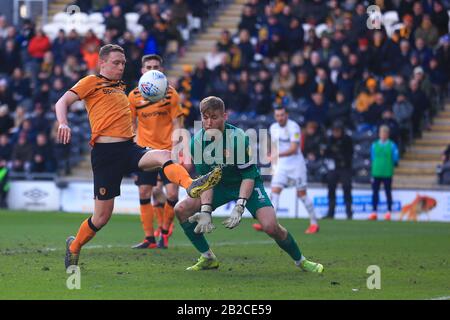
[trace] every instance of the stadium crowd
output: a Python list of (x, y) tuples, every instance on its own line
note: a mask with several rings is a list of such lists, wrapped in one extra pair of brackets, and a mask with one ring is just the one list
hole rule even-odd
[[(448, 27), (449, 1), (376, 1), (383, 12), (395, 11), (400, 20), (396, 28), (367, 29), (366, 5), (362, 1), (247, 0), (236, 35), (224, 29), (214, 49), (194, 67), (185, 66), (183, 75), (175, 85), (180, 94), (187, 127), (199, 118), (198, 102), (208, 94), (222, 97), (230, 111), (230, 121), (244, 128), (267, 128), (272, 121), (273, 108), (284, 105), (290, 113), (290, 117), (304, 127), (303, 151), (308, 162), (309, 178), (313, 181), (322, 181), (325, 173), (323, 159), (331, 127), (338, 120), (355, 142), (352, 168), (356, 174), (354, 179), (367, 183), (370, 176), (370, 144), (376, 139), (378, 126), (389, 126), (391, 138), (402, 150), (428, 126), (431, 118), (438, 110), (447, 94), (450, 71), (450, 38)], [(180, 27), (185, 26), (188, 12), (203, 19), (218, 1), (172, 0), (147, 1), (139, 0), (117, 1), (76, 0), (76, 4), (85, 12), (100, 11), (105, 18), (106, 32), (100, 40), (92, 31), (81, 37), (74, 29), (67, 33), (61, 30), (53, 41), (27, 19), (18, 26), (10, 25), (4, 16), (0, 16), (0, 162), (14, 172), (48, 172), (69, 173), (71, 166), (79, 161), (88, 147), (89, 128), (83, 105), (74, 104), (69, 115), (73, 128), (73, 141), (70, 146), (56, 145), (55, 140), (54, 104), (63, 93), (85, 75), (95, 73), (99, 46), (115, 42), (126, 50), (127, 62), (123, 79), (131, 91), (140, 76), (140, 59), (144, 54), (155, 53), (165, 56), (175, 50), (176, 55), (183, 55), (186, 44), (180, 34)], [(136, 37), (126, 27), (124, 13), (139, 12), (139, 22), (145, 30)]]

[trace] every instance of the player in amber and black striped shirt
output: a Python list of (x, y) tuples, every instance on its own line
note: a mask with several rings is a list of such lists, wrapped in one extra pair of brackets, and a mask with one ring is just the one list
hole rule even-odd
[(108, 44), (102, 47), (99, 53), (99, 62), (100, 70), (99, 75), (91, 75), (82, 79), (61, 97), (55, 105), (56, 113), (59, 124), (57, 137), (60, 142), (66, 144), (70, 142), (71, 133), (67, 118), (68, 107), (77, 100), (84, 100), (91, 127), (92, 135), (90, 142), (92, 147), (91, 158), (94, 180), (94, 189), (95, 207), (93, 216), (83, 222), (76, 237), (71, 236), (66, 241), (66, 251), (65, 264), (67, 269), (70, 265), (77, 265), (81, 247), (94, 237), (96, 233), (110, 220), (114, 205), (114, 198), (120, 194), (120, 186), (123, 175), (140, 170), (157, 170), (162, 167), (164, 175), (172, 182), (185, 187), (190, 196), (197, 197), (205, 190), (214, 186), (221, 179), (221, 170), (217, 169), (195, 180), (191, 179), (187, 171), (182, 166), (171, 161), (171, 153), (167, 150), (147, 150), (133, 142), (133, 133), (131, 112), (125, 91), (125, 86), (121, 80), (126, 61), (123, 48), (117, 45)]

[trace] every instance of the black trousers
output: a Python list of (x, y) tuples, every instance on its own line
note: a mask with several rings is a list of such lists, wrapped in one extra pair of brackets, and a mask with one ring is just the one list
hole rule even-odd
[(381, 183), (383, 183), (386, 195), (388, 210), (390, 213), (392, 210), (392, 178), (376, 178), (374, 177), (372, 181), (372, 189), (373, 193), (372, 196), (372, 201), (373, 211), (376, 212), (377, 210), (379, 199), (379, 191)]
[(335, 212), (336, 200), (336, 189), (339, 181), (342, 185), (344, 196), (344, 200), (346, 208), (346, 212), (347, 218), (351, 219), (353, 214), (352, 207), (352, 169), (337, 169), (329, 171), (327, 175), (328, 189), (328, 202), (329, 206), (328, 213), (328, 217), (334, 217)]

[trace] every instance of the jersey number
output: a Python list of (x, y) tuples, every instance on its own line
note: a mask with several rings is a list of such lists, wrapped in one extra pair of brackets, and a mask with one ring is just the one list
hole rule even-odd
[(264, 195), (262, 193), (261, 189), (258, 187), (254, 188), (254, 189), (258, 194), (258, 199), (264, 199)]

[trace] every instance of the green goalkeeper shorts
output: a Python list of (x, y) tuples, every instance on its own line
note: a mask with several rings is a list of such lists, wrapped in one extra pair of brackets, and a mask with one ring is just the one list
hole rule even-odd
[[(266, 192), (263, 183), (257, 180), (255, 183), (254, 189), (249, 199), (248, 199), (246, 207), (255, 219), (256, 217), (256, 211), (261, 208), (271, 206), (269, 207), (273, 207), (269, 197)], [(234, 187), (229, 187), (220, 183), (214, 187), (213, 204), (213, 210), (231, 201), (236, 201), (239, 197), (240, 186)]]

